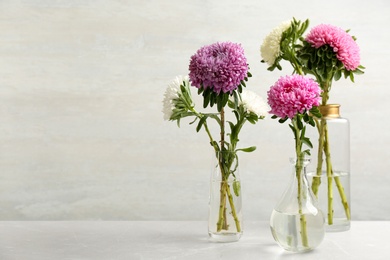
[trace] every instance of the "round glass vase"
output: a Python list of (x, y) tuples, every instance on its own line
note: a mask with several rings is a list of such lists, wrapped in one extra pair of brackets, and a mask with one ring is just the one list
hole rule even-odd
[(289, 159), (293, 166), (292, 175), (288, 186), (277, 205), (274, 209), (271, 215), (270, 224), (272, 234), (276, 242), (283, 248), (288, 251), (297, 252), (302, 252), (309, 251), (317, 247), (323, 240), (325, 232), (324, 223), (324, 217), (322, 211), (318, 208), (316, 199), (311, 190), (306, 177), (306, 167), (309, 163), (311, 159)]
[(208, 231), (211, 241), (220, 242), (229, 242), (238, 241), (242, 235), (242, 203), (241, 184), (239, 175), (238, 158), (234, 152), (216, 152), (213, 161), (213, 170), (211, 176), (210, 185)]
[(351, 211), (350, 182), (350, 129), (348, 120), (340, 116), (340, 105), (336, 104), (329, 104), (319, 107), (322, 117), (321, 119), (317, 119), (317, 127), (312, 129), (308, 129), (307, 135), (313, 141), (312, 158), (312, 163), (308, 168), (308, 176), (313, 192), (318, 200), (320, 209), (325, 213), (326, 231), (333, 232), (345, 231), (350, 229)]

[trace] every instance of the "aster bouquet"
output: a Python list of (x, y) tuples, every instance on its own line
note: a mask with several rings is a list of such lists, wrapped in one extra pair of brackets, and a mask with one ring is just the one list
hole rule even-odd
[[(216, 232), (222, 232), (228, 229), (227, 219), (229, 214), (233, 217), (237, 232), (241, 233), (241, 224), (234, 204), (233, 195), (240, 196), (240, 184), (236, 179), (236, 172), (238, 164), (237, 152), (251, 152), (255, 150), (255, 146), (244, 148), (238, 148), (239, 134), (245, 122), (255, 123), (266, 116), (268, 107), (261, 97), (250, 91), (245, 89), (246, 83), (251, 76), (243, 49), (240, 44), (228, 42), (218, 42), (201, 48), (190, 58), (189, 71), (189, 76), (177, 77), (174, 82), (169, 85), (165, 93), (164, 102), (164, 118), (171, 121), (177, 121), (179, 126), (181, 118), (193, 117), (191, 124), (196, 123), (196, 131), (198, 132), (203, 128), (216, 155), (221, 178), (218, 220), (215, 222)], [(203, 108), (216, 107), (216, 111), (212, 113), (200, 112), (196, 109), (191, 94), (190, 86), (198, 89), (197, 93), (203, 97)], [(210, 120), (219, 127), (218, 140), (214, 137), (209, 126)], [(226, 110), (231, 110), (233, 120), (227, 120)], [(230, 210), (226, 211), (228, 203)], [(233, 182), (227, 181), (233, 178)]]
[[(273, 30), (264, 40), (260, 49), (262, 58), (262, 62), (266, 62), (269, 65), (268, 70), (273, 71), (275, 68), (282, 69), (280, 62), (284, 60), (290, 63), (294, 70), (294, 73), (302, 75), (307, 74), (314, 76), (319, 85), (322, 90), (321, 99), (321, 106), (325, 107), (329, 99), (329, 95), (333, 81), (337, 81), (343, 76), (354, 82), (354, 75), (363, 74), (364, 67), (360, 64), (360, 59), (359, 48), (356, 42), (356, 38), (341, 28), (327, 24), (321, 24), (312, 28), (308, 34), (304, 37), (303, 36), (309, 25), (309, 19), (302, 22), (293, 18), (291, 21), (283, 23)], [(328, 133), (327, 119), (323, 118), (313, 118), (316, 122), (319, 137), (318, 146), (316, 175), (321, 177), (324, 159), (325, 157), (327, 179), (328, 181), (328, 224), (333, 225), (333, 198), (332, 181), (334, 180), (338, 189), (347, 220), (350, 220), (350, 207), (342, 185), (338, 176), (334, 175), (332, 164)], [(318, 190), (321, 183), (321, 178), (313, 178), (312, 188), (316, 196), (318, 195)]]
[[(272, 119), (279, 119), (279, 123), (283, 123), (290, 119), (289, 126), (294, 135), (295, 145), (295, 157), (293, 161), (295, 168), (294, 176), (296, 184), (289, 187), (271, 216), (271, 227), (275, 239), (283, 248), (293, 251), (306, 251), (312, 249), (322, 241), (323, 237), (321, 230), (323, 230), (323, 216), (316, 207), (311, 199), (311, 194), (306, 183), (306, 178), (304, 171), (307, 161), (306, 156), (310, 154), (310, 148), (312, 148), (312, 144), (309, 138), (305, 135), (306, 131), (306, 125), (315, 126), (314, 116), (321, 117), (318, 107), (320, 103), (320, 98), (321, 90), (318, 85), (314, 80), (301, 75), (294, 75), (282, 77), (272, 86), (268, 92), (268, 103), (271, 108)], [(314, 227), (316, 222), (319, 226), (315, 228), (318, 235), (314, 236), (312, 231), (307, 230)], [(295, 215), (299, 220), (299, 225), (295, 228)], [(305, 150), (303, 144), (307, 147)]]

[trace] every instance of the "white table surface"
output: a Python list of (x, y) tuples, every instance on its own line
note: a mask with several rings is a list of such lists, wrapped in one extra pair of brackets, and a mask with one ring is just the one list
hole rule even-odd
[(216, 243), (208, 241), (207, 228), (207, 223), (199, 221), (96, 221), (89, 222), (81, 221), (51, 221), (32, 222), (9, 221), (0, 223), (0, 259), (30, 260), (87, 259), (233, 259), (313, 259), (317, 260), (326, 259), (370, 259), (390, 259), (390, 222), (369, 222), (365, 221), (353, 222), (350, 231), (338, 233), (327, 233), (323, 243), (316, 249), (310, 252), (301, 254), (285, 252), (274, 242), (267, 222), (252, 222), (244, 223), (244, 234), (239, 242), (227, 243)]

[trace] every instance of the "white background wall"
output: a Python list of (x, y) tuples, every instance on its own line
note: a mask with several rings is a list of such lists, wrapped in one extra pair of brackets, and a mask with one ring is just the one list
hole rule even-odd
[[(161, 111), (163, 94), (167, 85), (176, 75), (188, 73), (189, 58), (201, 46), (218, 41), (240, 42), (245, 50), (253, 76), (247, 87), (265, 97), (268, 89), (280, 76), (291, 72), (287, 65), (284, 72), (267, 72), (265, 64), (260, 63), (259, 47), (268, 32), (280, 23), (293, 17), (304, 20), (309, 17), (312, 26), (322, 23), (330, 23), (351, 31), (357, 37), (361, 52), (362, 64), (367, 67), (365, 75), (357, 77), (355, 85), (345, 80), (334, 83), (331, 101), (342, 104), (342, 115), (351, 120), (352, 218), (359, 220), (390, 220), (390, 204), (386, 202), (390, 181), (388, 170), (390, 137), (388, 118), (388, 99), (390, 92), (388, 81), (390, 2), (386, 0), (360, 1), (351, 0), (335, 1), (297, 1), (219, 0), (186, 1), (180, 0), (160, 1), (142, 0), (124, 1), (0, 0), (0, 220), (57, 220), (61, 219), (88, 220), (205, 220), (207, 216), (208, 188), (212, 154), (205, 133), (196, 134), (195, 129), (184, 121), (180, 129), (172, 122), (163, 121)], [(267, 220), (290, 175), (289, 157), (293, 148), (293, 138), (288, 127), (268, 118), (255, 126), (247, 125), (241, 136), (241, 145), (257, 145), (258, 151), (241, 156), (241, 176), (243, 180), (244, 212), (245, 218), (251, 220)]]

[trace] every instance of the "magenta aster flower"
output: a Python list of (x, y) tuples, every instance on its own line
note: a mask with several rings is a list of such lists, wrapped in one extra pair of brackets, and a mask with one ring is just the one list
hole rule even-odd
[(358, 46), (353, 38), (347, 32), (340, 28), (332, 25), (321, 24), (311, 29), (310, 33), (306, 36), (306, 41), (316, 48), (319, 48), (324, 45), (327, 44), (333, 48), (333, 50), (336, 54), (337, 59), (341, 61), (344, 65), (347, 70), (355, 70), (360, 64), (360, 51)]
[(282, 77), (272, 86), (268, 92), (268, 104), (270, 105), (271, 109), (270, 113), (282, 118), (287, 117), (291, 119), (298, 113), (303, 113), (310, 110), (311, 108), (320, 104), (320, 96), (321, 90), (317, 82), (312, 79), (300, 75), (294, 74), (295, 75)]
[(189, 76), (192, 85), (198, 88), (202, 87), (205, 89), (211, 88), (214, 92), (219, 94), (222, 90), (223, 93), (231, 92), (236, 89), (242, 80), (247, 76), (248, 68), (247, 61), (243, 49), (240, 44), (225, 42), (220, 43), (219, 42), (200, 48), (191, 58), (189, 68), (190, 71)]

